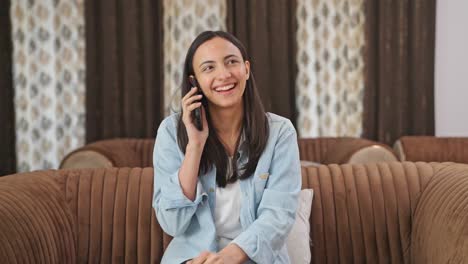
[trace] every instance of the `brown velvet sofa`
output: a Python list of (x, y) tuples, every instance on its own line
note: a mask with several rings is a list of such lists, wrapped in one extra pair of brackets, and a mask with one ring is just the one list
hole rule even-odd
[[(302, 168), (303, 188), (314, 188), (314, 196), (310, 220), (311, 234), (312, 263), (468, 263), (468, 165), (451, 163), (395, 163), (329, 165)], [(102, 168), (95, 169), (53, 170), (11, 175), (0, 178), (0, 261), (4, 263), (158, 263), (171, 238), (160, 229), (151, 205), (153, 182), (153, 168)]]
[(404, 136), (397, 140), (394, 145), (394, 151), (398, 156), (400, 161), (409, 161), (440, 162), (444, 162), (448, 161), (462, 163), (468, 163), (468, 137), (444, 137), (422, 136)]
[[(82, 147), (72, 152), (65, 157), (60, 164), (60, 168), (90, 168), (113, 167), (152, 167), (152, 155), (154, 143), (154, 139), (109, 139), (95, 142)], [(368, 162), (397, 161), (397, 157), (391, 148), (385, 145), (369, 140), (357, 138), (327, 138), (302, 138), (298, 140), (301, 160), (306, 161), (324, 164), (364, 163)]]

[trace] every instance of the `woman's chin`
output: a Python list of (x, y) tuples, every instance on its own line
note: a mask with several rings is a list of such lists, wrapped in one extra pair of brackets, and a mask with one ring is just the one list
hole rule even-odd
[(216, 109), (234, 109), (241, 108), (242, 106), (242, 98), (239, 100), (221, 100), (211, 103), (211, 106)]

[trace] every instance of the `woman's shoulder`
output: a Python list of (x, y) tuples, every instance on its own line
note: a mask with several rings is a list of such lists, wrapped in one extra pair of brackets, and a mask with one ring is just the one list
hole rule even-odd
[(292, 123), (289, 119), (279, 115), (269, 112), (266, 113), (270, 129), (270, 131), (274, 131), (277, 130), (278, 132), (283, 131), (294, 131), (295, 133), (295, 129)]
[(163, 119), (159, 125), (159, 126), (157, 130), (157, 135), (164, 136), (162, 135), (169, 136), (172, 138), (176, 138), (177, 130), (178, 122), (180, 114), (178, 113), (173, 113)]
[(180, 115), (180, 113), (173, 113), (168, 116), (164, 118), (161, 122), (159, 126), (159, 129), (170, 129), (168, 130), (176, 129)]

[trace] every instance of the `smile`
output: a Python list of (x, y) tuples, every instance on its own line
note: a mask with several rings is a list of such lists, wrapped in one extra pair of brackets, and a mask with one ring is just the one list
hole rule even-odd
[(228, 85), (215, 87), (217, 88), (213, 89), (217, 92), (226, 92), (232, 90), (235, 86), (235, 84), (230, 84)]

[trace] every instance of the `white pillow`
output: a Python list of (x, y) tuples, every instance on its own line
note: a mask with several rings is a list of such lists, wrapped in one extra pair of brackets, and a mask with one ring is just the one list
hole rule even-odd
[(298, 202), (298, 209), (296, 215), (296, 219), (291, 231), (287, 238), (286, 243), (287, 248), (290, 260), (290, 262), (296, 264), (300, 264), (304, 263), (308, 264), (311, 262), (310, 239), (310, 227), (309, 220), (311, 212), (312, 203), (313, 197), (313, 189), (302, 189), (299, 195)]
[(300, 163), (302, 167), (306, 167), (310, 166), (314, 167), (318, 167), (323, 164), (320, 163), (311, 161), (304, 160), (300, 160)]

